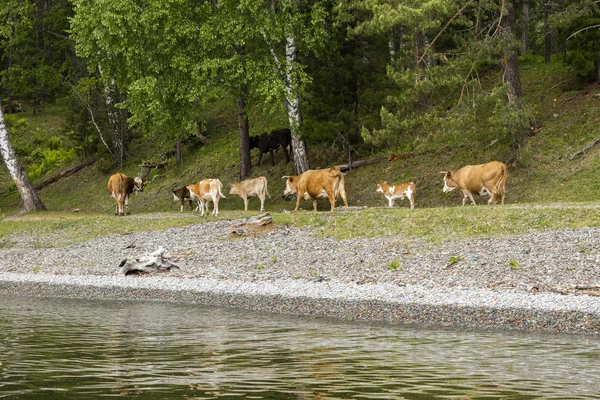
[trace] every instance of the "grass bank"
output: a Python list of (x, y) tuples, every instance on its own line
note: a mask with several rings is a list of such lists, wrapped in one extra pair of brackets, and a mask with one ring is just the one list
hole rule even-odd
[[(274, 223), (279, 226), (290, 226), (310, 228), (320, 235), (342, 239), (365, 238), (380, 236), (390, 236), (407, 241), (422, 239), (432, 242), (438, 242), (477, 237), (496, 237), (506, 235), (516, 235), (546, 229), (571, 229), (600, 226), (600, 204), (578, 203), (572, 204), (524, 205), (436, 208), (408, 210), (404, 209), (368, 208), (354, 210), (316, 213), (308, 212), (289, 213), (285, 212), (272, 212)], [(59, 247), (81, 243), (93, 238), (127, 234), (134, 232), (156, 230), (200, 224), (210, 221), (236, 220), (256, 215), (257, 211), (223, 211), (220, 216), (203, 218), (191, 213), (160, 213), (140, 214), (123, 217), (101, 214), (43, 212), (19, 217), (6, 217), (0, 224), (0, 247), (13, 247), (17, 237), (24, 235), (36, 241), (38, 247)]]

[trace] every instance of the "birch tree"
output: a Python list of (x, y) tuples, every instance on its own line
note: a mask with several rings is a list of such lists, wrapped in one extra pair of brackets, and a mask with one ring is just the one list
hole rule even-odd
[(36, 192), (18, 158), (11, 143), (7, 126), (2, 109), (0, 106), (0, 154), (12, 178), (16, 185), (17, 189), (22, 201), (22, 209), (24, 212), (41, 211), (46, 209), (43, 203)]

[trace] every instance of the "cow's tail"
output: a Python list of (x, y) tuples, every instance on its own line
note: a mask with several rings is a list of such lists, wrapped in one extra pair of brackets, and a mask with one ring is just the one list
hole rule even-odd
[(267, 177), (262, 177), (262, 178), (264, 182), (264, 187), (265, 193), (270, 199), (271, 197), (268, 191), (268, 182), (266, 178)]
[(217, 183), (218, 193), (220, 197), (225, 198), (226, 198), (223, 194), (221, 190), (223, 185), (222, 186), (222, 182), (218, 179), (216, 179)]
[(506, 164), (502, 163), (501, 166), (501, 174), (500, 178), (496, 184), (496, 185), (495, 189), (497, 194), (501, 197), (503, 202), (503, 200), (505, 195), (505, 187), (507, 176), (507, 168)]

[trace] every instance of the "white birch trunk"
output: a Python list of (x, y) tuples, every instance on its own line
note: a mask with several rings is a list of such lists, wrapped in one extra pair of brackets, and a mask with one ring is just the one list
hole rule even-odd
[(115, 107), (115, 96), (116, 98), (115, 82), (114, 78), (111, 78), (110, 84), (106, 79), (103, 74), (101, 67), (98, 65), (98, 69), (103, 79), (104, 83), (105, 101), (107, 108), (107, 112), (108, 120), (111, 131), (112, 150), (111, 153), (113, 159), (113, 163), (122, 169), (124, 154), (124, 142), (120, 127), (120, 120)]
[(10, 174), (16, 185), (19, 194), (22, 200), (23, 212), (38, 211), (45, 210), (45, 207), (33, 187), (21, 165), (11, 143), (7, 127), (1, 107), (0, 108), (0, 153), (8, 169)]
[(293, 154), (295, 173), (300, 174), (310, 169), (309, 164), (308, 157), (304, 143), (301, 139), (299, 133), (299, 129), (301, 122), (301, 117), (299, 105), (299, 98), (294, 83), (294, 69), (296, 61), (297, 52), (295, 39), (292, 35), (286, 38), (286, 80), (285, 84), (286, 94), (286, 108), (290, 126), (292, 142), (291, 145)]

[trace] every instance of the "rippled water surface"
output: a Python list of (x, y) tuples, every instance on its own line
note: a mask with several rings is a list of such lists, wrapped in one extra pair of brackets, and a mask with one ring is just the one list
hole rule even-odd
[(600, 339), (594, 337), (489, 331), (446, 330), (370, 324), (246, 312), (169, 303), (96, 301), (0, 297), (0, 398), (37, 399), (85, 399), (103, 397), (166, 399), (433, 399), (600, 399)]

